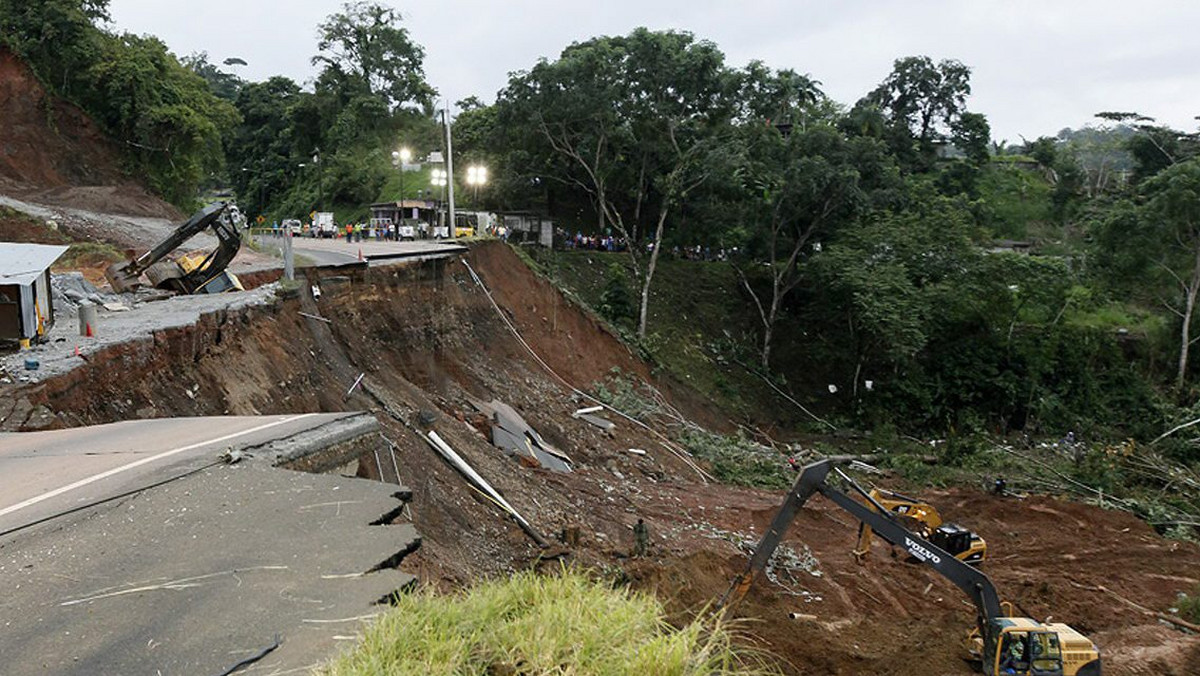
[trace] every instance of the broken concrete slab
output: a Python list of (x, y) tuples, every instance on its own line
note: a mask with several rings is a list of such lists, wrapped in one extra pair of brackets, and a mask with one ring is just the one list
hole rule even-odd
[(559, 472), (571, 472), (571, 458), (547, 441), (522, 418), (512, 407), (497, 400), (486, 403), (473, 402), (477, 408), (491, 417), (493, 423), (492, 430), (492, 444), (518, 457), (532, 458), (539, 466)]
[(326, 472), (345, 465), (363, 455), (383, 448), (378, 421), (372, 414), (358, 413), (328, 421), (320, 426), (302, 430), (291, 435), (278, 437), (256, 446), (246, 447), (246, 451), (258, 457), (266, 459), (273, 465), (310, 472)]
[(611, 432), (615, 427), (614, 423), (602, 417), (592, 414), (581, 414), (573, 417), (575, 417), (601, 429), (606, 432)]
[(241, 463), (221, 466), (0, 539), (0, 582), (7, 591), (0, 604), (6, 627), (0, 638), (6, 674), (216, 673), (271, 644), (277, 633), (284, 639), (281, 646), (255, 665), (262, 670), (304, 669), (334, 655), (340, 635), (353, 634), (363, 620), (381, 611), (375, 602), (414, 582), (412, 576), (390, 568), (421, 542), (412, 525), (369, 525), (398, 507), (394, 486), (366, 480), (302, 473)]

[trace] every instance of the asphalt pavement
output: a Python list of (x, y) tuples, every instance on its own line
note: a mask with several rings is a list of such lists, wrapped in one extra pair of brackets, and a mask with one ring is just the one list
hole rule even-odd
[[(464, 252), (468, 248), (451, 240), (380, 241), (368, 239), (358, 242), (348, 242), (344, 239), (329, 239), (305, 237), (293, 237), (293, 253), (306, 258), (312, 265), (343, 265), (348, 263), (363, 262), (378, 264), (408, 258), (421, 258), (436, 255), (446, 255)], [(258, 245), (265, 248), (282, 247), (281, 238), (268, 235), (255, 237)]]
[(0, 433), (0, 534), (51, 515), (128, 491), (218, 460), (225, 449), (255, 446), (313, 429), (355, 414), (334, 413), (271, 416), (170, 418), (120, 422), (106, 425), (31, 433)]
[(262, 659), (238, 670), (238, 674), (304, 673), (352, 644), (358, 630), (385, 607), (377, 604), (415, 580), (393, 566), (421, 542), (411, 524), (393, 522), (407, 491), (397, 485), (343, 476), (297, 472), (271, 467), (266, 453), (231, 464), (213, 462), (227, 448), (261, 448), (273, 440), (309, 435), (323, 425), (343, 425), (348, 414), (139, 421), (72, 430), (0, 436), (0, 510), (7, 525), (0, 540), (0, 669), (5, 675), (217, 674), (272, 647)]

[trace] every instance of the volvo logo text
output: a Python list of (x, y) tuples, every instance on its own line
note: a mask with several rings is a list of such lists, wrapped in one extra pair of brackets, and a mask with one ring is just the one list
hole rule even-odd
[(913, 556), (923, 561), (928, 560), (935, 564), (940, 563), (940, 557), (925, 548), (919, 544), (906, 537), (905, 540), (905, 546)]

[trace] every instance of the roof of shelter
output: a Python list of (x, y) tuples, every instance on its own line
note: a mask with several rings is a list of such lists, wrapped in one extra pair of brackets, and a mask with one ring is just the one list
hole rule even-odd
[(0, 242), (0, 284), (29, 285), (68, 250), (69, 246)]

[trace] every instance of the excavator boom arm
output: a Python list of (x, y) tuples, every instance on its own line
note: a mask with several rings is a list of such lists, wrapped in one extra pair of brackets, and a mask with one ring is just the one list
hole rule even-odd
[(114, 290), (120, 292), (129, 290), (137, 286), (140, 276), (170, 253), (189, 240), (209, 227), (214, 227), (221, 241), (221, 246), (217, 254), (227, 264), (237, 252), (240, 242), (236, 229), (232, 229), (234, 237), (232, 245), (227, 243), (227, 237), (220, 236), (222, 229), (230, 230), (219, 219), (227, 207), (227, 203), (218, 203), (198, 211), (149, 251), (131, 261), (113, 264), (106, 271), (106, 275)]
[(883, 512), (873, 510), (827, 482), (828, 473), (836, 471), (869, 501), (870, 496), (836, 468), (840, 459), (830, 458), (805, 466), (748, 563), (746, 571), (739, 575), (718, 604), (718, 608), (736, 604), (743, 598), (756, 577), (763, 571), (792, 521), (803, 506), (813, 494), (819, 492), (889, 542), (905, 549), (914, 557), (935, 570), (969, 596), (977, 608), (981, 627), (986, 624), (986, 620), (1001, 616), (1001, 608), (997, 592), (991, 582), (982, 572), (963, 562), (902, 526)]
[(227, 205), (222, 202), (203, 209), (194, 214), (187, 222), (177, 228), (166, 238), (152, 249), (133, 261), (133, 265), (139, 273), (163, 258), (167, 254), (179, 247), (185, 242), (206, 229), (221, 216)]

